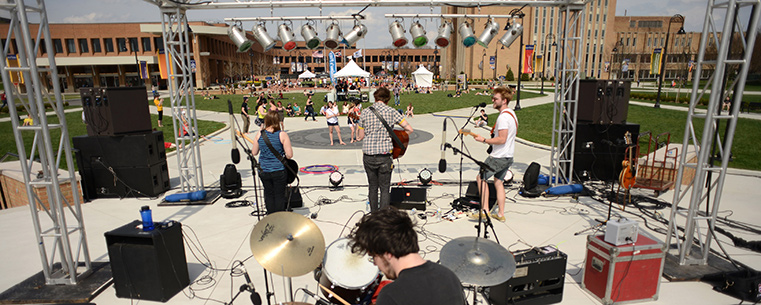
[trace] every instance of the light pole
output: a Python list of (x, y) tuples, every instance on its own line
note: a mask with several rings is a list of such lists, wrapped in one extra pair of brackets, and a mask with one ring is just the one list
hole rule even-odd
[[(546, 72), (548, 65), (548, 56), (547, 58), (548, 53), (548, 49), (552, 46), (557, 46), (556, 42), (555, 41), (555, 36), (551, 33), (550, 33), (545, 36), (544, 46), (545, 50), (544, 55), (544, 62), (542, 63), (543, 67), (542, 71), (541, 84), (540, 94), (544, 94), (544, 81), (546, 77)], [(547, 39), (550, 38), (551, 36), (552, 41), (552, 45), (550, 46), (547, 45)]]
[[(521, 81), (522, 75), (523, 45), (523, 31), (521, 31), (520, 38), (519, 58), (518, 65), (518, 72), (517, 91), (516, 104), (514, 110), (521, 110), (520, 101)], [(513, 9), (510, 13), (510, 15), (521, 18), (521, 24), (523, 24), (523, 19), (525, 15), (522, 11), (521, 9)]]
[[(679, 14), (676, 14), (670, 18), (667, 30), (667, 33), (661, 56), (661, 62), (659, 68), (659, 74), (658, 91), (654, 108), (660, 108), (660, 102), (662, 87), (665, 71), (665, 59), (667, 55), (667, 49), (669, 42), (670, 27), (672, 22), (680, 22), (684, 25), (685, 17)], [(682, 25), (676, 34), (681, 35), (685, 34), (685, 31)]]
[(619, 46), (623, 48), (623, 44), (622, 40), (618, 40), (611, 51), (611, 53), (610, 57), (611, 57), (609, 66), (608, 70), (608, 79), (611, 79), (611, 71), (613, 70), (613, 66), (614, 62), (613, 60), (615, 52), (616, 54), (619, 50), (618, 49)]

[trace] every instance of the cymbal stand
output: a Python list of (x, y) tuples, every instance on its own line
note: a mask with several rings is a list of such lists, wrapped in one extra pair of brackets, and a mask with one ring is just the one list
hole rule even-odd
[(472, 305), (474, 305), (478, 304), (477, 301), (477, 295), (480, 293), (484, 301), (484, 303), (492, 305), (491, 304), (493, 303), (491, 301), (486, 294), (485, 291), (484, 287), (483, 287), (476, 285), (470, 285), (470, 287), (466, 287), (473, 290), (473, 301)]
[[(479, 207), (479, 216), (478, 223), (476, 226), (477, 232), (477, 236), (480, 236), (481, 232), (481, 228), (482, 218), (484, 215), (486, 218), (485, 222), (484, 234), (484, 238), (488, 238), (488, 228), (490, 227), (496, 239), (497, 243), (499, 243), (496, 233), (490, 218), (487, 213), (482, 213), (483, 207), (483, 202), (480, 202)], [(476, 163), (480, 168), (479, 175), (481, 175), (483, 171), (487, 170), (491, 171), (494, 169), (489, 166), (483, 162), (477, 160), (470, 155), (454, 147), (450, 143), (445, 143), (444, 146), (445, 150), (448, 148), (452, 150), (454, 154), (461, 154), (461, 158), (466, 157)], [(460, 170), (460, 175), (462, 175), (462, 166)]]
[[(257, 222), (261, 220), (261, 212), (259, 202), (259, 194), (257, 181), (256, 176), (257, 169), (260, 167), (256, 159), (253, 155), (250, 147), (246, 141), (241, 141), (240, 137), (236, 136), (234, 140), (238, 142), (244, 149), (245, 155), (246, 153), (248, 159), (251, 163), (251, 170), (254, 189), (254, 203), (256, 207), (254, 211), (251, 212), (251, 215), (256, 214), (257, 218)], [(265, 285), (266, 293), (266, 299), (268, 305), (272, 305), (271, 298), (275, 295), (274, 291), (270, 291), (268, 276), (268, 271), (265, 269), (263, 269)], [(237, 119), (235, 123), (237, 124)]]

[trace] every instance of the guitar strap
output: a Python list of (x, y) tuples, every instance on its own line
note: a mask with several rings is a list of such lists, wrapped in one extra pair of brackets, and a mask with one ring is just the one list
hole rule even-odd
[(393, 131), (393, 130), (388, 124), (385, 120), (373, 106), (370, 106), (369, 109), (377, 116), (389, 133), (392, 139), (396, 142), (398, 146), (404, 149), (406, 149), (406, 148), (399, 138), (396, 135)]
[(265, 143), (268, 147), (272, 153), (283, 165), (283, 166), (293, 174), (296, 175), (296, 173), (294, 169), (290, 168), (286, 162), (286, 160), (285, 156), (279, 154), (271, 143), (269, 138), (266, 134), (266, 130), (261, 130), (261, 136), (264, 140)]
[[(500, 115), (503, 113), (508, 113), (514, 120), (516, 124), (516, 129), (518, 125), (518, 123), (516, 118), (508, 109), (501, 111)], [(494, 135), (494, 131), (496, 127), (496, 121), (491, 130), (491, 134), (493, 138)]]

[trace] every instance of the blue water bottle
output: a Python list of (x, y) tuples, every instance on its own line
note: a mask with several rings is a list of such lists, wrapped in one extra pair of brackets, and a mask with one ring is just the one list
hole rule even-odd
[(145, 205), (147, 206), (142, 206), (140, 212), (142, 220), (143, 231), (152, 231), (154, 228), (154, 224), (152, 218), (152, 213), (149, 206)]

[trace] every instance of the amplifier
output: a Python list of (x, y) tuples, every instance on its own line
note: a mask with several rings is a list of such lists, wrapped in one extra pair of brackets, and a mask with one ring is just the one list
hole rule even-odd
[(73, 147), (79, 150), (82, 160), (79, 166), (87, 168), (101, 166), (95, 162), (101, 161), (108, 166), (115, 167), (132, 167), (149, 166), (166, 160), (166, 152), (164, 144), (164, 135), (162, 131), (154, 131), (149, 133), (114, 136), (78, 136), (72, 138)]
[(516, 271), (513, 277), (504, 283), (489, 288), (489, 299), (496, 305), (518, 304), (529, 305), (537, 305), (557, 303), (562, 301), (563, 290), (567, 255), (552, 246), (537, 248), (513, 252), (520, 254), (515, 255)]
[(392, 187), (391, 190), (390, 199), (391, 205), (400, 209), (407, 209), (409, 210), (414, 209), (422, 211), (426, 210), (427, 194), (427, 189), (418, 187)]
[(303, 207), (303, 200), (298, 186), (286, 186), (286, 191), (287, 211), (293, 211), (293, 208), (299, 208)]
[[(468, 185), (465, 196), (480, 202), (481, 198), (479, 192), (476, 181), (471, 181)], [(488, 181), (489, 193), (489, 206), (493, 206), (496, 201), (496, 190), (493, 181)]]
[(156, 197), (170, 189), (170, 184), (167, 163), (165, 160), (150, 166), (132, 167), (107, 167), (101, 164), (93, 164), (93, 168), (80, 167), (79, 171), (82, 178), (84, 192), (90, 199), (101, 198), (147, 197)]

